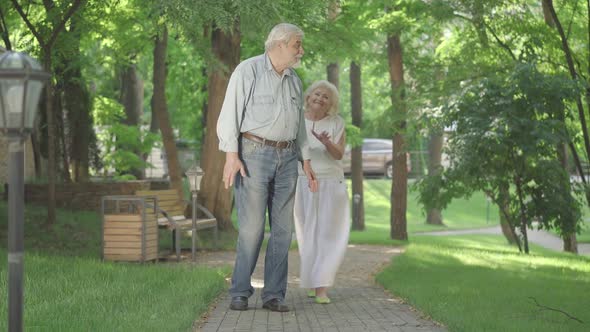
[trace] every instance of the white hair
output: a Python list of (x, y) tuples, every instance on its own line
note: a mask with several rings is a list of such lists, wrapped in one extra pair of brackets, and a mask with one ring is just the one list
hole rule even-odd
[(298, 26), (288, 23), (281, 23), (274, 26), (271, 30), (265, 42), (265, 50), (268, 51), (272, 49), (276, 46), (281, 43), (287, 43), (294, 37), (299, 37), (303, 38), (304, 33)]
[(327, 112), (328, 115), (333, 115), (338, 114), (339, 110), (339, 94), (338, 90), (335, 85), (325, 80), (318, 80), (308, 87), (304, 94), (304, 108), (307, 109), (308, 107), (308, 98), (315, 89), (321, 88), (325, 88), (328, 92), (330, 96), (330, 107)]

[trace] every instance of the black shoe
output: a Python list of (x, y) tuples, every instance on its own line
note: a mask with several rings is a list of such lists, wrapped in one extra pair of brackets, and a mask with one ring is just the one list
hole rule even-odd
[(230, 308), (231, 310), (235, 310), (244, 311), (248, 309), (248, 298), (243, 296), (236, 296), (238, 297), (233, 297), (230, 304)]
[(279, 299), (275, 298), (268, 301), (263, 304), (263, 308), (267, 309), (271, 311), (280, 312), (287, 312), (290, 310), (288, 306), (280, 301)]

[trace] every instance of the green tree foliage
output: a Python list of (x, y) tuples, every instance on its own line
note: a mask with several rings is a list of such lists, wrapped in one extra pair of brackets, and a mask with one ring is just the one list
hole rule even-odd
[[(157, 12), (164, 9), (158, 1), (147, 1), (128, 0), (115, 2), (107, 9), (110, 20), (100, 20), (99, 26), (85, 41), (85, 49), (87, 56), (97, 60), (85, 68), (86, 77), (93, 83), (96, 98), (106, 98), (114, 101), (119, 99), (120, 91), (120, 70), (127, 65), (135, 65), (143, 82), (144, 90), (143, 115), (141, 119), (141, 127), (136, 129), (141, 133), (140, 137), (149, 138), (141, 144), (148, 144), (153, 138), (147, 133), (151, 118), (151, 101), (153, 89), (152, 80), (153, 52), (153, 41), (156, 31), (156, 24), (164, 18)], [(202, 136), (201, 107), (206, 96), (200, 88), (207, 84), (206, 76), (202, 74), (203, 59), (195, 44), (189, 43), (176, 25), (171, 29), (168, 47), (167, 70), (167, 101), (171, 122), (177, 133), (177, 139), (181, 138), (199, 144)], [(112, 118), (104, 125), (113, 125), (121, 121), (120, 118)], [(102, 141), (101, 145), (106, 146), (107, 142)], [(101, 113), (96, 108), (94, 114)], [(157, 141), (161, 141), (158, 134)]]
[[(547, 16), (542, 7), (543, 1), (529, 0), (525, 1), (497, 0), (484, 2), (472, 0), (442, 0), (430, 2), (432, 8), (439, 8), (442, 16), (442, 37), (436, 49), (434, 60), (443, 71), (443, 80), (437, 80), (438, 89), (427, 88), (421, 95), (432, 101), (438, 98), (438, 102), (432, 104), (437, 112), (424, 112), (420, 119), (429, 126), (440, 125), (447, 110), (461, 95), (465, 88), (485, 77), (491, 77), (500, 73), (504, 75), (510, 74), (518, 63), (534, 63), (539, 71), (549, 74), (570, 74), (562, 48), (563, 43), (554, 24), (548, 24)], [(561, 1), (554, 1), (558, 17), (565, 23), (567, 39), (571, 47), (577, 70), (583, 73), (587, 68), (587, 38), (588, 32), (587, 13), (583, 11), (581, 2)], [(570, 165), (567, 169), (572, 170), (573, 161), (587, 158), (584, 134), (585, 121), (580, 101), (567, 100), (568, 105), (577, 105), (577, 108), (566, 108), (561, 118), (567, 125), (570, 141), (564, 141), (554, 148), (563, 155), (564, 147), (569, 144)], [(575, 251), (575, 245), (567, 245), (576, 241), (573, 233), (564, 237), (564, 245), (567, 250)], [(433, 10), (431, 15), (436, 15)]]
[(135, 178), (128, 174), (123, 176), (132, 169), (143, 168), (151, 166), (136, 154), (131, 151), (139, 151), (143, 153), (149, 153), (152, 148), (159, 139), (158, 135), (154, 134), (135, 126), (128, 126), (120, 123), (125, 114), (122, 107), (118, 101), (104, 97), (97, 97), (94, 104), (93, 117), (99, 129), (97, 135), (100, 144), (100, 168), (103, 172), (103, 175), (114, 174), (115, 178), (128, 180)]
[[(204, 132), (215, 129), (203, 123), (204, 104), (208, 99), (208, 73), (226, 69), (211, 52), (211, 32), (217, 28), (230, 32), (237, 25), (241, 36), (240, 59), (262, 53), (265, 35), (274, 24), (285, 21), (297, 24), (305, 30), (303, 67), (297, 70), (306, 85), (325, 76), (325, 64), (338, 61), (344, 78), (348, 76), (348, 62), (353, 60), (362, 66), (363, 105), (363, 128), (347, 127), (348, 142), (354, 145), (363, 137), (390, 137), (397, 124), (405, 122), (404, 134), (409, 151), (425, 149), (424, 137), (434, 129), (451, 128), (451, 118), (463, 109), (467, 118), (480, 114), (482, 124), (493, 108), (495, 117), (513, 125), (519, 121), (531, 125), (526, 130), (541, 127), (549, 131), (546, 137), (533, 130), (528, 138), (544, 142), (541, 146), (519, 147), (527, 157), (514, 158), (527, 166), (517, 174), (509, 167), (511, 194), (515, 195), (514, 176), (523, 178), (524, 205), (514, 195), (508, 209), (517, 217), (538, 215), (540, 211), (529, 202), (558, 197), (553, 193), (560, 192), (565, 203), (558, 201), (552, 207), (569, 206), (564, 191), (570, 191), (569, 184), (563, 181), (563, 172), (555, 168), (557, 144), (570, 143), (583, 163), (588, 160), (583, 133), (586, 127), (579, 115), (588, 111), (587, 90), (573, 88), (568, 81), (554, 93), (534, 82), (530, 83), (547, 94), (538, 97), (543, 107), (533, 104), (535, 94), (532, 87), (516, 89), (508, 83), (525, 81), (525, 74), (553, 86), (563, 74), (572, 74), (564, 55), (562, 39), (554, 24), (549, 25), (540, 0), (340, 0), (341, 11), (334, 20), (328, 20), (328, 8), (332, 0), (220, 0), (86, 0), (75, 21), (75, 30), (68, 24), (63, 35), (59, 35), (51, 52), (54, 67), (67, 74), (72, 68), (82, 71), (70, 80), (88, 88), (94, 124), (101, 127), (101, 160), (110, 169), (122, 170), (131, 165), (139, 166), (141, 161), (125, 153), (134, 149), (146, 151), (155, 139), (144, 132), (148, 129), (119, 127), (120, 113), (121, 71), (133, 65), (144, 83), (143, 127), (150, 123), (152, 94), (153, 44), (158, 24), (165, 23), (169, 28), (166, 92), (167, 107), (176, 137), (196, 142), (198, 152)], [(569, 45), (577, 78), (587, 83), (590, 78), (588, 47), (588, 9), (584, 1), (553, 0), (553, 4)], [(4, 45), (40, 57), (43, 51), (15, 9), (13, 1), (0, 1), (0, 36)], [(403, 47), (405, 114), (396, 113), (391, 102), (392, 91), (388, 69), (386, 39), (390, 33), (398, 33)], [(50, 1), (18, 1), (43, 38), (48, 36), (56, 20), (74, 1), (54, 0)], [(425, 191), (436, 192), (435, 188), (444, 188), (446, 198), (464, 194), (483, 186), (475, 182), (452, 183), (446, 173), (423, 183)], [(466, 156), (455, 144), (448, 152), (453, 162), (452, 168), (476, 171), (482, 160)], [(340, 79), (341, 115), (350, 120), (349, 80)], [(549, 224), (565, 232), (578, 228), (563, 218), (576, 218), (574, 212), (553, 217)], [(506, 150), (499, 148), (481, 149), (490, 163), (505, 159)], [(572, 101), (564, 89), (578, 92), (583, 108), (572, 113)], [(514, 108), (511, 114), (500, 112), (497, 99)], [(538, 180), (542, 163), (552, 183)], [(52, 156), (59, 161), (68, 160), (65, 149)], [(69, 117), (60, 117), (65, 129), (71, 126)], [(476, 107), (484, 108), (488, 113), (479, 114)], [(547, 211), (546, 216), (557, 216), (557, 212)], [(44, 4), (55, 4), (48, 12)], [(412, 159), (413, 169), (421, 163)], [(67, 106), (55, 104), (67, 113)], [(525, 206), (525, 213), (517, 212), (521, 206)], [(562, 129), (556, 130), (560, 118)], [(485, 94), (474, 94), (484, 88)]]
[[(524, 249), (528, 254), (528, 245), (526, 239), (526, 228), (531, 227), (533, 221), (537, 221), (540, 229), (555, 229), (563, 235), (578, 230), (578, 221), (581, 217), (579, 204), (569, 186), (569, 175), (556, 158), (555, 145), (568, 141), (567, 129), (561, 117), (567, 104), (578, 92), (575, 82), (561, 76), (542, 74), (533, 64), (521, 64), (516, 66), (511, 74), (484, 78), (466, 87), (458, 101), (445, 117), (446, 122), (453, 127), (449, 140), (450, 166), (437, 176), (423, 179), (419, 184), (421, 201), (426, 207), (435, 206), (445, 207), (452, 198), (468, 196), (480, 190), (486, 193), (494, 203), (499, 204), (503, 187), (509, 188), (509, 207), (501, 211), (513, 227), (518, 226), (524, 239)], [(440, 188), (440, 195), (433, 196), (433, 186)]]

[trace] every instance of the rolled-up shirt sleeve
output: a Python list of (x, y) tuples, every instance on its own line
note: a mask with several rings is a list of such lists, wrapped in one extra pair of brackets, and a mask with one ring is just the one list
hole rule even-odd
[(240, 70), (235, 70), (231, 76), (227, 88), (224, 100), (217, 123), (217, 133), (219, 141), (219, 150), (226, 152), (238, 152), (238, 139), (240, 132), (240, 125), (246, 101), (246, 84), (245, 79)]

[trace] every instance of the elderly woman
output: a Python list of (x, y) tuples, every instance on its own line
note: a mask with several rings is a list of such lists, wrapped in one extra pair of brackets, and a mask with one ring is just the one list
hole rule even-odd
[(315, 302), (321, 304), (331, 303), (326, 290), (334, 284), (335, 276), (344, 256), (348, 241), (350, 224), (348, 195), (341, 162), (345, 147), (345, 123), (338, 114), (338, 92), (335, 86), (327, 81), (321, 80), (312, 84), (304, 94), (305, 120), (312, 165), (318, 181), (318, 192), (310, 192), (307, 188), (307, 179), (300, 165), (294, 210), (295, 226), (299, 251), (301, 258), (301, 267), (300, 271), (301, 287), (309, 289), (308, 296), (315, 297)]

